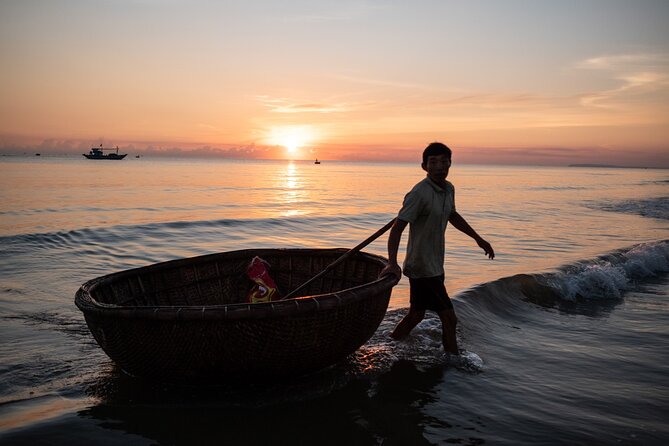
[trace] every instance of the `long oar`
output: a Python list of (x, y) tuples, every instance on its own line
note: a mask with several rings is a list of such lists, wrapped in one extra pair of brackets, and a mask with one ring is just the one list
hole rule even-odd
[(375, 233), (359, 244), (345, 253), (329, 265), (322, 271), (283, 297), (282, 299), (286, 299), (289, 298), (301, 290), (314, 281), (320, 278), (339, 264), (350, 257), (355, 254), (375, 240), (390, 229), (396, 220), (393, 219)]

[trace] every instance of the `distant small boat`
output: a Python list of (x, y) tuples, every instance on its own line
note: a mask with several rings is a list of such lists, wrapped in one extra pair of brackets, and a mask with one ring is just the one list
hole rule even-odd
[(136, 155), (135, 158), (140, 158), (140, 155)]
[(41, 156), (41, 154), (40, 153), (36, 153), (35, 156)]
[[(118, 152), (119, 149), (118, 146), (114, 149), (109, 149), (103, 148), (101, 143), (100, 148), (91, 148), (89, 154), (84, 154), (82, 155), (88, 159), (102, 159), (117, 160), (121, 160), (127, 156), (127, 154), (123, 154), (119, 155)], [(106, 154), (106, 155), (102, 152), (106, 150), (115, 150), (115, 153), (110, 153)]]
[(315, 164), (321, 164), (321, 163), (317, 158), (314, 163)]

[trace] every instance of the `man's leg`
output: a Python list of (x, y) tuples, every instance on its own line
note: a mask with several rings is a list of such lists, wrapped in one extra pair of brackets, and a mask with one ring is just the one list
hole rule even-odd
[(418, 310), (410, 308), (408, 313), (400, 322), (396, 327), (392, 333), (391, 337), (396, 340), (402, 339), (408, 336), (412, 329), (419, 323), (423, 320), (425, 314), (425, 310)]
[(457, 355), (459, 354), (456, 333), (457, 318), (454, 309), (445, 309), (437, 312), (442, 323), (442, 340), (445, 352)]

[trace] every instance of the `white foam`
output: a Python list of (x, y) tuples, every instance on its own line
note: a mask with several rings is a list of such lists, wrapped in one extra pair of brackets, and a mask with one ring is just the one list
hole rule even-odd
[(586, 267), (581, 271), (575, 274), (561, 277), (558, 285), (561, 290), (561, 295), (567, 300), (575, 300), (578, 296), (583, 297), (596, 299), (609, 298), (620, 298), (622, 292), (628, 288), (628, 278), (623, 268), (613, 266), (609, 264), (602, 265), (590, 265)]
[(642, 278), (655, 275), (660, 272), (669, 272), (669, 242), (665, 241), (654, 244), (645, 244), (639, 245), (631, 249), (626, 255), (627, 259), (624, 264), (625, 269), (627, 273), (636, 278)]
[[(393, 340), (390, 335), (392, 330), (404, 315), (404, 311), (389, 311), (380, 328), (368, 342), (356, 352), (356, 367), (364, 374), (384, 373), (400, 360), (407, 360), (419, 366), (427, 366), (444, 365), (472, 373), (477, 373), (483, 370), (483, 361), (477, 354), (464, 350), (457, 356), (444, 353), (441, 322), (438, 317), (430, 312), (426, 315), (425, 319), (415, 327), (407, 338), (400, 340)], [(462, 340), (458, 335), (458, 342), (462, 345)]]
[(562, 297), (566, 300), (574, 300), (578, 298), (597, 299), (620, 298), (624, 292), (634, 285), (637, 280), (655, 276), (659, 273), (669, 272), (669, 240), (660, 242), (641, 244), (627, 250), (620, 251), (593, 261), (581, 263), (564, 268), (561, 272), (545, 276), (549, 285), (559, 290)]
[(479, 373), (483, 371), (484, 367), (484, 362), (480, 356), (473, 352), (462, 350), (459, 355), (454, 355), (446, 354), (446, 363), (460, 370), (472, 373)]

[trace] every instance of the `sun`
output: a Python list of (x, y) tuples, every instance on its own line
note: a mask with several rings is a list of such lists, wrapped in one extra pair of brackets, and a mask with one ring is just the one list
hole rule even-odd
[(282, 126), (272, 127), (269, 132), (267, 139), (268, 144), (283, 146), (286, 150), (286, 154), (292, 156), (297, 156), (301, 148), (307, 146), (313, 142), (315, 138), (315, 131), (311, 126), (305, 125), (292, 125), (288, 126)]

